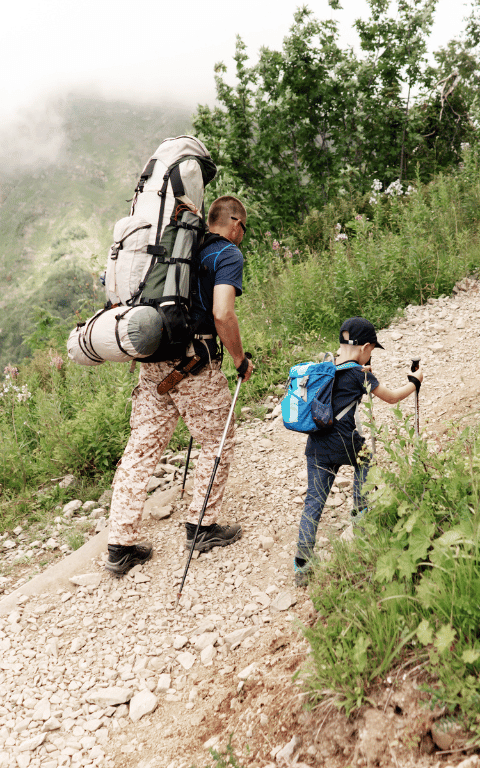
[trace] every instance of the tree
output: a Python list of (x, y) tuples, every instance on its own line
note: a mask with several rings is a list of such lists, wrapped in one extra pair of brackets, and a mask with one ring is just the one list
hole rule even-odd
[[(249, 67), (245, 43), (238, 37), (235, 54), (236, 84), (228, 85), (225, 64), (216, 65), (217, 107), (200, 106), (194, 118), (194, 125), (220, 165), (219, 185), (226, 174), (268, 211), (268, 227), (276, 227), (300, 220), (312, 210), (322, 207), (328, 200), (347, 193), (363, 194), (370, 189), (373, 179), (378, 178), (385, 184), (415, 176), (417, 161), (422, 159), (428, 172), (455, 161), (458, 155), (451, 148), (461, 135), (451, 118), (444, 118), (437, 110), (440, 98), (437, 71), (427, 65), (426, 44), (431, 27), (436, 0), (397, 0), (397, 14), (392, 17), (390, 0), (368, 0), (371, 13), (369, 19), (354, 22), (360, 38), (360, 54), (339, 47), (337, 22), (317, 20), (306, 7), (297, 10), (292, 27), (279, 52), (262, 47), (257, 63)], [(339, 0), (332, 0), (332, 6), (338, 8)]]

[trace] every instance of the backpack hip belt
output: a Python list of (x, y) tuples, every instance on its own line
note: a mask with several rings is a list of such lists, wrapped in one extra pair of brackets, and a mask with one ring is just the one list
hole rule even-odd
[(206, 340), (215, 338), (213, 334), (195, 334), (194, 339), (200, 341), (205, 348), (206, 354), (198, 353), (194, 348), (193, 342), (187, 353), (192, 348), (194, 352), (193, 356), (187, 356), (178, 363), (174, 368), (157, 386), (157, 393), (160, 395), (165, 394), (169, 391), (190, 374), (195, 375), (199, 373), (211, 358), (209, 349), (205, 341)]

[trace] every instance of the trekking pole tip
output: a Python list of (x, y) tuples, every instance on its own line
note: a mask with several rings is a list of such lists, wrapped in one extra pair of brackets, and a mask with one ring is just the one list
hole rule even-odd
[(177, 610), (181, 596), (181, 592), (180, 591), (177, 595), (175, 604), (174, 609)]

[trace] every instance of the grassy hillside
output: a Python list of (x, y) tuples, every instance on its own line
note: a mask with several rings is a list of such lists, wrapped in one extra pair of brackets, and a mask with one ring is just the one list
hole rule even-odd
[(104, 264), (114, 222), (128, 213), (130, 200), (138, 176), (145, 162), (164, 138), (189, 130), (189, 111), (178, 107), (141, 106), (88, 98), (72, 97), (57, 107), (61, 117), (51, 129), (60, 133), (61, 155), (50, 165), (0, 176), (0, 285), (2, 297), (0, 304), (0, 365), (17, 362), (28, 352), (21, 340), (33, 327), (33, 306), (40, 304), (64, 318), (84, 299), (94, 300), (94, 282), (90, 273), (97, 274)]

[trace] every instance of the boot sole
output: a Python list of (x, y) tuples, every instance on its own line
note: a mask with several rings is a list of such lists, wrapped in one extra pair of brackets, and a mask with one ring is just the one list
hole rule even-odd
[[(207, 552), (216, 547), (224, 547), (234, 543), (239, 540), (242, 536), (242, 531), (240, 530), (231, 538), (227, 540), (223, 539), (211, 539), (205, 542), (199, 542), (195, 545), (194, 550), (201, 552)], [(187, 541), (186, 545), (186, 549), (190, 550), (192, 545), (192, 541)]]

